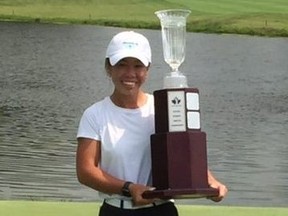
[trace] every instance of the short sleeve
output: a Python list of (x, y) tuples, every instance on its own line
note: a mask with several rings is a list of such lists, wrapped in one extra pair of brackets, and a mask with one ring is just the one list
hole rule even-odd
[(88, 138), (96, 140), (100, 140), (99, 125), (98, 121), (97, 123), (97, 117), (96, 119), (97, 114), (94, 112), (92, 107), (90, 107), (84, 112), (80, 120), (80, 121), (77, 134), (77, 138)]

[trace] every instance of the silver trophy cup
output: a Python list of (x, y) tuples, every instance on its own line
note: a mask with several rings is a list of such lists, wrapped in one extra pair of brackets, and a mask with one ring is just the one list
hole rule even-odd
[(162, 10), (155, 12), (155, 13), (160, 20), (162, 36), (163, 51), (164, 57), (165, 62), (170, 66), (172, 70), (169, 74), (165, 76), (164, 81), (164, 88), (183, 88), (188, 87), (186, 78), (179, 70), (180, 65), (182, 64), (185, 58), (186, 40), (186, 19), (190, 13), (190, 10), (174, 9), (169, 10)]

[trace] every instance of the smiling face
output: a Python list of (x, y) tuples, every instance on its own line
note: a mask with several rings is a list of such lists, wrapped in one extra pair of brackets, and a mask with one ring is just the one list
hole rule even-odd
[(109, 66), (107, 71), (110, 76), (111, 77), (115, 87), (114, 92), (114, 94), (125, 96), (137, 96), (141, 88), (141, 87), (146, 80), (148, 73), (148, 68), (150, 67), (146, 67), (142, 62), (135, 58), (131, 58), (130, 57), (120, 60), (116, 65), (112, 66)]

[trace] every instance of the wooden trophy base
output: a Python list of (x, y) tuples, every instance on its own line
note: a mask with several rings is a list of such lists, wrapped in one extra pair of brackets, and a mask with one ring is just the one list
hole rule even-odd
[(189, 132), (174, 132), (153, 134), (151, 138), (152, 173), (153, 185), (157, 190), (150, 191), (146, 191), (143, 195), (144, 198), (156, 198), (167, 199), (172, 198), (176, 199), (209, 197), (218, 196), (219, 190), (209, 187), (208, 180), (207, 168), (206, 137), (206, 133), (199, 131), (191, 131)]
[(211, 188), (198, 188), (196, 189), (173, 189), (161, 190), (145, 191), (142, 195), (143, 198), (148, 199), (158, 198), (163, 199), (188, 199), (201, 198), (205, 198), (214, 197), (219, 195), (219, 191), (217, 189)]

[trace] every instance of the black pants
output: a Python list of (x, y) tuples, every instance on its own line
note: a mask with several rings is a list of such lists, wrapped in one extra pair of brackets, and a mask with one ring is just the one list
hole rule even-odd
[(178, 216), (178, 212), (174, 204), (175, 203), (170, 202), (159, 205), (152, 207), (136, 209), (123, 209), (112, 206), (104, 202), (101, 207), (100, 209), (99, 216)]

